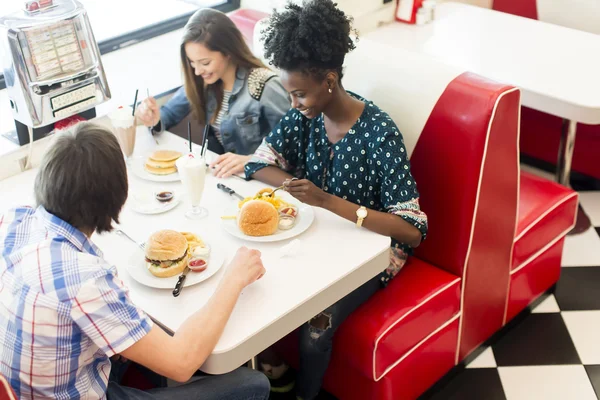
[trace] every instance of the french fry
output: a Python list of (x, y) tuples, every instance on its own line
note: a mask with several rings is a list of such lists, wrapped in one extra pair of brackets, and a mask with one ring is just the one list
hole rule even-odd
[(181, 232), (184, 236), (188, 242), (188, 249), (191, 251), (193, 248), (198, 247), (205, 247), (205, 243), (196, 235), (190, 232)]
[(272, 189), (261, 189), (255, 196), (251, 197), (247, 197), (243, 200), (238, 203), (238, 207), (240, 208), (247, 202), (253, 200), (258, 200), (265, 201), (271, 203), (278, 211), (282, 207), (291, 205), (285, 201), (280, 197), (276, 195), (272, 196), (268, 195), (272, 192)]

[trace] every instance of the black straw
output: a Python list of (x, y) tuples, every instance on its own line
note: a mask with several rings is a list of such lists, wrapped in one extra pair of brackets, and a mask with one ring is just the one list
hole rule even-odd
[(135, 96), (133, 104), (132, 116), (135, 116), (135, 111), (137, 102), (138, 94), (138, 89), (136, 89)]
[(189, 152), (192, 153), (192, 149), (191, 132), (191, 123), (192, 122), (188, 121), (188, 136), (189, 148)]
[(202, 143), (203, 143), (201, 151), (201, 156), (204, 157), (206, 153), (207, 144), (208, 138), (209, 125), (205, 123), (205, 127), (203, 133)]

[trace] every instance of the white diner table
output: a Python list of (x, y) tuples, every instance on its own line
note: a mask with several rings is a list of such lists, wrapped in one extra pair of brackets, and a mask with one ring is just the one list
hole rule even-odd
[[(261, 251), (267, 272), (262, 279), (244, 289), (217, 345), (201, 369), (205, 373), (222, 374), (235, 369), (386, 268), (389, 262), (389, 238), (357, 227), (353, 223), (322, 209), (314, 208), (315, 218), (311, 226), (303, 233), (296, 237), (300, 242), (297, 254), (280, 258), (279, 249), (293, 239), (272, 243), (258, 243), (236, 238), (223, 230), (221, 217), (237, 200), (215, 187), (220, 181), (243, 195), (251, 195), (266, 185), (253, 181), (248, 182), (238, 177), (218, 180), (210, 174), (207, 178), (201, 205), (209, 209), (209, 216), (201, 220), (190, 220), (183, 215), (190, 205), (186, 198), (175, 208), (162, 214), (148, 215), (136, 213), (126, 202), (121, 214), (119, 228), (140, 243), (145, 241), (155, 230), (170, 229), (195, 232), (213, 247), (219, 247), (227, 252), (226, 266), (240, 246), (255, 248)], [(215, 290), (226, 267), (204, 282), (184, 288), (179, 297), (174, 297), (171, 289), (157, 289), (145, 286), (134, 280), (127, 271), (130, 258), (143, 256), (143, 252), (132, 242), (113, 232), (108, 234), (94, 235), (91, 240), (100, 247), (107, 261), (117, 266), (120, 276), (129, 288), (132, 300), (168, 331), (175, 332), (188, 317), (204, 305)], [(9, 208), (18, 205), (33, 205), (33, 183), (37, 170), (33, 169), (0, 181), (0, 214)], [(186, 151), (186, 141), (168, 132), (158, 135), (158, 146), (144, 127), (137, 130), (136, 156), (143, 156), (158, 147)], [(158, 183), (140, 179), (129, 171), (129, 194), (162, 189), (181, 191), (181, 182)]]
[(590, 33), (496, 11), (460, 3), (444, 2), (436, 6), (434, 20), (429, 24), (417, 26), (396, 22), (382, 27), (363, 36), (365, 42), (372, 41), (422, 54), (437, 60), (492, 79), (519, 87), (522, 94), (522, 105), (563, 118), (564, 124), (558, 158), (557, 181), (564, 185), (569, 185), (571, 166), (577, 123), (596, 125), (600, 123), (600, 36)]

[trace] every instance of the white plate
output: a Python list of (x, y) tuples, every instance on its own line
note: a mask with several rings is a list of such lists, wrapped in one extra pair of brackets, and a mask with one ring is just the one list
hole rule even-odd
[[(180, 274), (167, 278), (160, 278), (153, 275), (146, 269), (145, 255), (139, 248), (129, 259), (127, 268), (130, 275), (138, 282), (146, 286), (162, 289), (174, 289)], [(206, 280), (213, 276), (223, 265), (225, 260), (225, 253), (219, 248), (207, 243), (211, 248), (211, 252), (207, 269), (198, 273), (189, 270), (184, 283), (184, 287), (186, 287), (197, 284)]]
[(166, 212), (176, 207), (181, 201), (181, 196), (179, 193), (172, 190), (174, 196), (172, 200), (168, 202), (161, 202), (157, 200), (153, 191), (148, 190), (143, 192), (134, 193), (128, 198), (127, 205), (134, 211), (143, 214), (157, 214)]
[[(299, 235), (308, 229), (314, 220), (314, 211), (311, 206), (298, 202), (298, 201), (285, 198), (286, 201), (298, 208), (298, 214), (295, 225), (290, 230), (282, 230), (278, 229), (273, 235), (256, 237), (246, 235), (239, 230), (236, 219), (222, 219), (222, 225), (225, 231), (238, 238), (255, 242), (274, 242), (289, 239)], [(224, 215), (237, 215), (239, 211), (236, 201), (236, 204), (227, 210)]]
[(131, 160), (130, 168), (134, 175), (142, 179), (157, 182), (175, 182), (180, 181), (180, 177), (177, 171), (173, 174), (165, 175), (158, 175), (152, 174), (145, 170), (144, 166), (147, 158), (139, 156), (135, 157)]

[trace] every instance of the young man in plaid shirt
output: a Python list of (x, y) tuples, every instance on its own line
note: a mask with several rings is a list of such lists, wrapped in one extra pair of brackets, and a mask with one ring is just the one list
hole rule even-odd
[(36, 208), (17, 208), (0, 215), (0, 343), (0, 374), (7, 378), (18, 398), (89, 399), (268, 399), (269, 385), (265, 375), (243, 368), (221, 376), (202, 376), (197, 380), (181, 386), (143, 391), (119, 385), (118, 379), (127, 363), (119, 355), (142, 365), (159, 375), (181, 382), (188, 381), (211, 353), (221, 334), (242, 289), (261, 277), (264, 271), (259, 252), (243, 248), (239, 250), (210, 301), (187, 320), (172, 337), (153, 324), (150, 318), (130, 300), (127, 288), (119, 278), (115, 267), (104, 261), (101, 251), (90, 240), (92, 233), (111, 231), (113, 221), (117, 222), (128, 193), (126, 166), (117, 140), (110, 131), (91, 123), (80, 123), (71, 131), (59, 134), (42, 162), (35, 183)]

